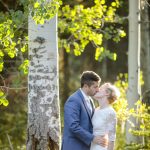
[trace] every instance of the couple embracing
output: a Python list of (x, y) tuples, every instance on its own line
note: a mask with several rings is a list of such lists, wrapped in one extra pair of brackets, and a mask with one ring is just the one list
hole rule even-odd
[[(116, 114), (114, 110), (111, 106), (112, 103), (117, 99), (119, 92), (115, 86), (109, 83), (106, 83), (101, 86), (100, 85), (101, 79), (98, 74), (92, 71), (86, 71), (82, 73), (81, 78), (81, 88), (79, 89), (69, 97), (65, 104), (64, 109), (64, 129), (62, 141), (62, 145), (61, 150), (112, 150), (114, 149), (114, 145), (116, 133), (115, 128), (116, 130)], [(100, 107), (96, 108), (95, 107), (93, 101), (91, 98), (92, 97), (99, 102)]]

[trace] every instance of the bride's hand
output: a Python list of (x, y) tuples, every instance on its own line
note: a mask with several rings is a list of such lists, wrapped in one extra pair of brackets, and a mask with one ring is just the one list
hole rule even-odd
[(93, 143), (97, 144), (103, 147), (107, 147), (108, 145), (108, 134), (107, 134), (103, 136), (95, 136), (93, 140)]

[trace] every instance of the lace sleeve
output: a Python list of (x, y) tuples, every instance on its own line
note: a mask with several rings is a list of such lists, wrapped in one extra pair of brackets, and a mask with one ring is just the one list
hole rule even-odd
[(116, 114), (114, 113), (109, 115), (108, 126), (108, 133), (109, 141), (115, 141), (116, 137), (116, 127), (117, 121)]

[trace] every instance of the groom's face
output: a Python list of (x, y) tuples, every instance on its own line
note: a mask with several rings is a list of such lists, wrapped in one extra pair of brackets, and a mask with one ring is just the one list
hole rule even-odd
[(95, 80), (91, 86), (88, 86), (87, 90), (87, 94), (90, 96), (94, 96), (99, 90), (99, 88), (100, 82), (95, 82)]

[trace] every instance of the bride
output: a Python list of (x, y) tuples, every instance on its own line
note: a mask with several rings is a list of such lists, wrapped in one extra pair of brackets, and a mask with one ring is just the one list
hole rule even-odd
[(107, 147), (103, 147), (92, 142), (90, 150), (114, 150), (114, 145), (116, 134), (116, 115), (115, 111), (112, 107), (111, 104), (115, 102), (120, 93), (119, 92), (119, 91), (115, 86), (110, 84), (111, 83), (106, 83), (101, 86), (99, 91), (94, 97), (99, 103), (100, 107), (96, 108), (96, 109), (93, 116), (92, 120), (93, 128), (93, 133), (95, 136), (98, 135), (107, 136), (109, 142)]

